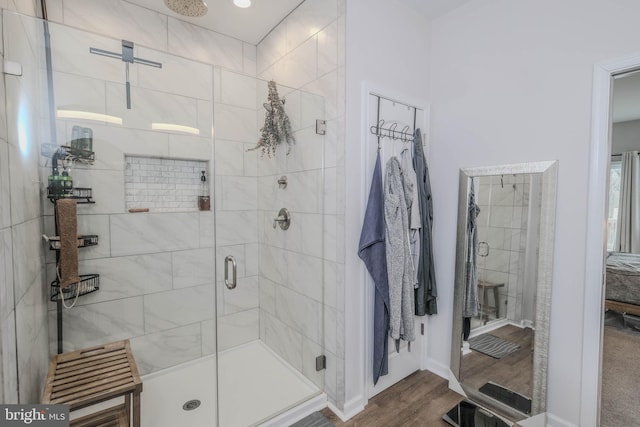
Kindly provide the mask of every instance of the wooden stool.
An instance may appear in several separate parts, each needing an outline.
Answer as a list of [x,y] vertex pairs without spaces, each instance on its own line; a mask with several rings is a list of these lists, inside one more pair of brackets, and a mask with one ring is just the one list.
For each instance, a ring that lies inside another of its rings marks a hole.
[[133,427],[140,427],[140,396],[142,385],[136,364],[131,351],[129,339],[95,347],[60,354],[51,358],[42,400],[42,404],[69,404],[71,411],[83,408],[119,397],[124,396],[124,403],[71,421],[71,427],[95,427],[99,426],[130,427],[131,400],[133,397]]
[[[488,315],[486,314],[490,311],[495,311],[496,319],[500,318],[499,288],[504,287],[504,283],[495,283],[483,281],[478,281],[478,286],[482,292],[481,306],[482,316],[488,320]],[[487,293],[492,290],[493,292],[495,306],[489,307],[487,305],[488,300]]]

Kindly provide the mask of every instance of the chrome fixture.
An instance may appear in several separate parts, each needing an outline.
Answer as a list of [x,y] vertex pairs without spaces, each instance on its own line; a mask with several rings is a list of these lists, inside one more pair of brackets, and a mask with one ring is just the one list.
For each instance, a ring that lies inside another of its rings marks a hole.
[[126,78],[125,82],[126,96],[126,103],[127,109],[131,109],[131,91],[129,73],[129,64],[133,64],[135,63],[143,65],[150,66],[157,68],[162,68],[162,64],[158,62],[139,58],[134,56],[134,43],[126,40],[122,40],[122,49],[121,53],[90,47],[90,53],[108,57],[122,60],[125,64],[125,68]]
[[201,401],[196,399],[195,399],[185,402],[182,407],[184,411],[189,411],[197,409],[201,404]]
[[486,257],[489,256],[490,252],[490,246],[488,242],[478,242],[478,256],[482,257]]
[[288,183],[287,182],[287,177],[285,176],[281,176],[277,181],[278,184],[280,189],[286,189]]
[[203,16],[207,13],[208,9],[207,5],[204,0],[164,0],[165,5],[170,9],[175,12],[182,15],[190,17],[199,17]]
[[[237,285],[237,263],[235,257],[229,254],[225,259],[224,274],[225,284],[228,289],[235,289]],[[232,278],[233,279],[229,280],[229,272],[228,267],[230,263],[232,267]]]
[[282,208],[278,213],[278,217],[274,219],[273,226],[274,230],[276,227],[276,225],[279,225],[282,230],[286,230],[288,229],[290,225],[291,219],[289,212],[286,208]]

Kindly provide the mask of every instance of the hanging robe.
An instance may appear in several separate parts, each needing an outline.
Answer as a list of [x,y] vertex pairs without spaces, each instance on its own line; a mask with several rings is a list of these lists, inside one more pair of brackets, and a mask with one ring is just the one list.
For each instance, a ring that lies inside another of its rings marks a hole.
[[466,262],[465,287],[463,309],[463,318],[471,318],[478,315],[478,302],[477,259],[478,238],[477,217],[481,211],[475,200],[475,194],[473,178],[471,179],[470,191],[468,201],[466,245],[467,249],[465,258]]
[[432,233],[433,209],[430,182],[427,164],[424,154],[420,129],[416,129],[413,146],[414,151],[413,164],[417,178],[419,207],[422,225],[420,235],[420,253],[418,265],[418,286],[415,290],[415,314],[419,316],[437,314],[437,292],[433,256]]
[[358,255],[365,264],[375,284],[374,309],[373,365],[373,383],[377,383],[379,377],[388,373],[388,334],[390,318],[389,309],[389,294],[385,242],[384,213],[384,203],[382,183],[381,160],[378,152],[376,160],[372,181],[360,238]]
[[414,288],[418,287],[417,275],[418,271],[420,244],[420,238],[421,220],[419,207],[417,179],[415,171],[413,168],[412,157],[409,148],[404,148],[401,153],[401,165],[406,188],[407,186],[412,196],[407,198],[409,221],[409,239],[412,264],[414,271],[414,275],[412,279],[414,283]]
[[396,157],[391,157],[387,163],[384,185],[384,214],[386,253],[389,291],[390,313],[390,336],[396,340],[402,339],[408,341],[415,340],[413,311],[414,303],[414,277],[408,236],[409,226],[407,204],[406,200],[411,197],[410,190],[405,184],[402,174],[400,163]]

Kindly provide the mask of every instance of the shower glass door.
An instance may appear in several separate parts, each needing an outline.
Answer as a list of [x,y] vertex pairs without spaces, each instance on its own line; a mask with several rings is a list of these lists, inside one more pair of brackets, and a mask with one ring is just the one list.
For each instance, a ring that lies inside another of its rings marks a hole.
[[478,291],[479,315],[471,320],[472,336],[495,329],[503,324],[512,323],[530,327],[533,323],[536,285],[535,268],[530,267],[537,265],[537,225],[539,221],[537,211],[540,189],[539,178],[534,174],[483,176],[476,179],[475,187],[480,211],[477,220],[479,242],[477,250]]
[[[47,356],[128,339],[143,383],[141,420],[144,427],[166,427],[182,425],[215,426],[217,417],[215,324],[216,316],[214,211],[199,210],[198,197],[211,190],[200,178],[213,176],[213,66],[148,48],[118,40],[4,11],[3,17],[4,59],[23,71],[17,75],[5,75],[9,136],[15,148],[12,182],[21,183],[15,190],[36,195],[34,203],[26,207],[43,229],[23,234],[22,243],[14,245],[14,258],[26,264],[40,254],[46,262],[45,279],[30,288],[36,291],[16,294],[16,300],[25,301],[28,309],[20,313],[16,327],[19,382],[37,386],[22,396],[21,403],[38,403],[47,369]],[[93,278],[60,291],[56,270],[62,260],[55,248],[55,201],[62,198],[77,200],[77,233],[82,236],[78,254],[79,273]],[[160,64],[156,67],[136,63],[127,65],[118,55],[129,55]],[[33,341],[42,336],[45,340],[43,357]],[[50,34],[51,63],[46,60],[47,39]],[[21,171],[17,166],[26,164],[30,169]],[[51,239],[43,244],[42,233]],[[45,334],[30,335],[43,329]]]
[[269,104],[267,82],[225,70],[214,69],[215,177],[214,202],[216,218],[217,308],[219,426],[229,427],[254,425],[271,418],[321,393],[324,385],[322,362],[324,336],[323,301],[323,208],[324,182],[323,177],[324,137],[316,133],[316,120],[324,118],[324,99],[317,95],[277,85],[278,95],[285,100],[283,107],[290,120],[295,139],[294,146],[282,141],[273,155],[255,148],[260,137]]

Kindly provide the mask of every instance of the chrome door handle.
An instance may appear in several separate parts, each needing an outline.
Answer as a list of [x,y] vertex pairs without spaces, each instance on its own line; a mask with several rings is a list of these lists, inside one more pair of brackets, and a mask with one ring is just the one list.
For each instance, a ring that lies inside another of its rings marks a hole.
[[488,257],[490,253],[490,248],[489,243],[485,242],[479,242],[478,245],[478,256],[483,257]]
[[[237,284],[237,265],[235,257],[231,255],[227,255],[225,259],[224,274],[225,280],[225,284],[228,289],[232,289],[236,288]],[[229,273],[228,268],[230,262],[232,266],[232,280],[229,280]]]

